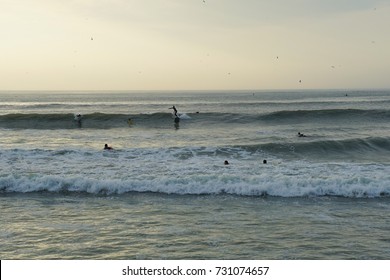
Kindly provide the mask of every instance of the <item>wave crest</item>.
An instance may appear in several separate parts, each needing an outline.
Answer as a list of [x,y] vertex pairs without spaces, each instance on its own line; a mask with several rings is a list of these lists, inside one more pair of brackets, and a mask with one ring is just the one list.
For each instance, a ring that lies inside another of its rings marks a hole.
[[120,195],[135,192],[147,192],[180,195],[220,195],[224,194],[246,196],[305,197],[312,196],[337,196],[353,198],[367,198],[386,197],[390,196],[390,178],[387,174],[388,167],[384,166],[330,166],[326,168],[318,166],[310,167],[316,169],[314,173],[303,166],[292,168],[286,168],[274,165],[265,167],[256,173],[244,174],[237,172],[207,172],[185,176],[136,176],[120,178],[88,178],[88,176],[72,176],[64,177],[57,175],[10,175],[0,177],[0,193],[30,193],[35,192],[66,193],[82,193],[94,195]]

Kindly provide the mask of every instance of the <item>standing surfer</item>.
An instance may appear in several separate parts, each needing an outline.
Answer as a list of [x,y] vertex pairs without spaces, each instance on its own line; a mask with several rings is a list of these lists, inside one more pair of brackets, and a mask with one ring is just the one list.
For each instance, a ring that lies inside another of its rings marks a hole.
[[170,108],[168,109],[173,109],[174,111],[174,113],[173,113],[175,117],[174,121],[176,122],[174,123],[179,123],[180,119],[178,112],[175,106],[173,106]]
[[178,112],[175,106],[173,106],[170,108],[168,109],[173,109],[174,110],[174,114],[176,118],[179,118],[178,113]]

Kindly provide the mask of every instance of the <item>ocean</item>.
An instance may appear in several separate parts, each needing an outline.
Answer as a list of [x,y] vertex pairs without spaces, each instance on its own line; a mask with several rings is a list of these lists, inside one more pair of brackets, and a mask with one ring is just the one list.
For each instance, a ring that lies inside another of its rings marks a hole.
[[[318,259],[323,260],[354,259],[390,259],[390,90],[317,90],[265,91],[223,91],[39,92],[0,92],[0,259],[243,259]],[[176,121],[172,114],[172,105],[177,108],[181,120]],[[105,143],[114,149],[103,150]],[[76,120],[77,113],[81,115],[80,121]]]

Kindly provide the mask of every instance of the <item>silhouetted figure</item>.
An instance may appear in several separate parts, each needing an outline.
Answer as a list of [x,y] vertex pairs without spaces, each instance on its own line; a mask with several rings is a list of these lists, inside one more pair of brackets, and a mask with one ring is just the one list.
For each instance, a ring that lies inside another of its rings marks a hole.
[[170,108],[168,109],[173,109],[174,111],[175,118],[176,116],[178,119],[179,115],[178,117],[178,112],[175,106],[173,106]]
[[104,149],[105,150],[112,150],[113,148],[109,146],[107,145],[109,144],[105,144]]

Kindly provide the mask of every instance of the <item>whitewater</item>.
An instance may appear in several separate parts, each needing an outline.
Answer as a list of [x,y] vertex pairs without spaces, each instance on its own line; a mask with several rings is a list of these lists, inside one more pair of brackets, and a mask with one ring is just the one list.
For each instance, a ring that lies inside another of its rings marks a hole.
[[[1,258],[120,259],[162,259],[259,258],[282,259],[299,258],[330,259],[334,258],[379,259],[390,257],[389,240],[384,237],[388,232],[390,200],[390,91],[384,90],[307,90],[303,91],[265,91],[99,92],[0,92],[0,199],[2,207],[0,238]],[[182,115],[180,122],[175,122],[170,108],[174,105]],[[112,146],[113,150],[103,150],[105,144]],[[80,121],[75,120],[76,113],[83,115]],[[298,132],[306,136],[298,138]]]

